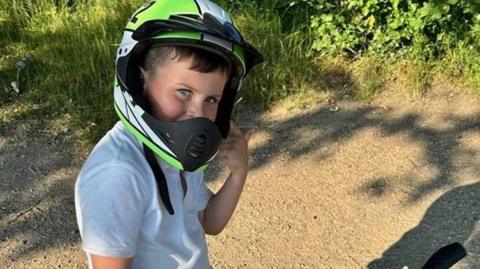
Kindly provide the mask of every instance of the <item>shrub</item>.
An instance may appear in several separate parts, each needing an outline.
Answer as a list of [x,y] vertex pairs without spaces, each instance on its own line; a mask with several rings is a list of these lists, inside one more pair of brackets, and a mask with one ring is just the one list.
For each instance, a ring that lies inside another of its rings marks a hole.
[[402,54],[413,51],[415,55],[427,58],[438,57],[453,46],[458,41],[472,42],[476,37],[471,38],[473,34],[479,34],[474,29],[480,26],[480,2],[465,0],[363,0],[333,1],[305,0],[318,12],[312,19],[310,24],[314,31],[315,37],[313,48],[320,54],[339,54],[356,55],[368,51],[381,55]]

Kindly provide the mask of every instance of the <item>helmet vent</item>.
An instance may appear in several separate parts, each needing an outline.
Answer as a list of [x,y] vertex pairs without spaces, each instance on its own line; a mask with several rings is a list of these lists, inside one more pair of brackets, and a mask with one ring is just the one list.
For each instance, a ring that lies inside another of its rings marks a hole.
[[200,134],[202,135],[197,136],[194,140],[193,144],[198,146],[202,146],[206,145],[207,138],[205,134]]
[[204,155],[206,145],[207,143],[207,139],[206,135],[202,134],[195,137],[195,138],[190,146],[188,150],[189,155],[195,158],[199,158],[203,153]]
[[170,144],[174,143],[174,141],[168,133],[166,133],[160,132],[160,135],[163,140]]

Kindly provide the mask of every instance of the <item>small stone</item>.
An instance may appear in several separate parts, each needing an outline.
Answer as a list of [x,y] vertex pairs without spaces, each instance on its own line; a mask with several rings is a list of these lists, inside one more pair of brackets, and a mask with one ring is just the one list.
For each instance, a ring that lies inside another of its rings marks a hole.
[[[16,81],[12,81],[10,84],[12,90],[17,94],[21,93],[20,92],[20,90],[18,86],[18,82]],[[14,112],[16,112],[15,110]]]
[[20,70],[25,68],[26,67],[26,63],[25,59],[23,59],[21,60],[16,62],[16,68]]
[[329,109],[331,112],[337,112],[341,109],[340,108],[339,106],[334,106]]

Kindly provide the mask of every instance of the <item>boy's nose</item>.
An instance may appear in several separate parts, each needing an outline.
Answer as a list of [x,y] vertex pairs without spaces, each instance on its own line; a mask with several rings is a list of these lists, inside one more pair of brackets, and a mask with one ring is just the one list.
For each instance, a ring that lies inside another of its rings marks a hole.
[[206,116],[204,110],[203,104],[198,104],[198,102],[193,102],[189,107],[188,113],[188,117],[191,118],[200,117],[204,117]]

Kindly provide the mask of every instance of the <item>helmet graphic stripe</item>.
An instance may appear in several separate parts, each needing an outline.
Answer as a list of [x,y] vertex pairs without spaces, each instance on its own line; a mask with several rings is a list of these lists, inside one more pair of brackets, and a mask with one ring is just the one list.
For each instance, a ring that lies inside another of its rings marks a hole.
[[231,23],[232,21],[229,15],[224,12],[219,6],[212,2],[208,0],[194,0],[195,3],[199,6],[200,14],[209,13],[213,15],[217,18],[221,20],[222,23],[226,22],[230,22]]
[[182,10],[182,13],[187,14],[198,14],[198,8],[194,1],[190,0],[176,0],[174,5],[171,4],[171,1],[166,1],[156,0],[158,1],[151,1],[156,3],[145,8],[149,3],[145,4],[142,8],[138,9],[144,9],[140,12],[135,13],[136,19],[134,23],[130,20],[125,28],[132,29],[136,29],[145,22],[152,18],[161,19],[168,19],[170,14],[175,14],[178,10]]

